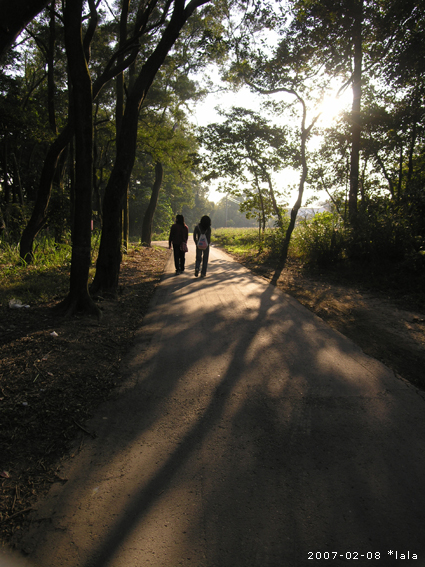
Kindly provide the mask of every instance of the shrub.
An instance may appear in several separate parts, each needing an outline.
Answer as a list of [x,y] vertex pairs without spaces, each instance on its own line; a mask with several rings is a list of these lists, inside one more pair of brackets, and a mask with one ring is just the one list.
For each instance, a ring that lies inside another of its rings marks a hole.
[[293,236],[293,245],[297,250],[299,254],[306,263],[315,264],[322,266],[330,265],[343,259],[345,250],[347,234],[340,219],[337,215],[327,212],[315,214],[313,219],[304,221],[299,224]]
[[415,236],[411,220],[404,210],[386,199],[375,199],[370,201],[365,209],[359,212],[355,229],[351,230],[350,237],[348,241],[348,254],[351,259],[375,264],[400,263],[413,256],[420,250],[420,239]]

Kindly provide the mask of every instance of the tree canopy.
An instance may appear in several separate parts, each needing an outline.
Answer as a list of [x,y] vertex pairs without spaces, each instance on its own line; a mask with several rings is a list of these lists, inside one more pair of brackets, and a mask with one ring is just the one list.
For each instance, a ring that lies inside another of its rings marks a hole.
[[[242,0],[155,0],[151,3],[122,1],[112,3],[90,0],[13,3],[0,2],[0,15],[8,30],[0,35],[2,66],[0,73],[0,237],[19,243],[22,261],[30,263],[38,233],[48,228],[58,243],[71,237],[74,251],[73,272],[70,295],[80,298],[72,305],[90,305],[87,286],[91,225],[101,230],[100,247],[91,294],[116,293],[121,259],[128,232],[149,244],[153,230],[164,231],[176,213],[183,211],[192,224],[203,209],[211,214],[220,210],[208,200],[208,183],[221,179],[224,193],[240,202],[240,208],[264,227],[269,217],[282,229],[290,186],[278,182],[280,172],[291,168],[297,171],[299,182],[288,231],[284,234],[283,258],[287,252],[293,227],[306,193],[323,192],[349,234],[348,254],[355,258],[371,256],[371,242],[387,242],[396,256],[415,266],[423,265],[425,232],[424,155],[424,0],[349,0],[299,0],[250,2]],[[237,92],[243,85],[261,98],[263,106],[257,111],[238,105],[221,113],[218,120],[197,132],[190,117],[197,102],[208,94],[207,70],[211,64],[220,67],[223,88]],[[319,120],[326,97],[351,90],[351,105],[327,123]],[[391,229],[398,239],[387,238]]]

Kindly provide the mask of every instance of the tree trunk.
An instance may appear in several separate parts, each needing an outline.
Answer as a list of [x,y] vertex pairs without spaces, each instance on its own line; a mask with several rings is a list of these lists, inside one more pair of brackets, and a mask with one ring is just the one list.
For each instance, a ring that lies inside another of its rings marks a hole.
[[54,69],[54,55],[56,39],[55,9],[55,0],[52,0],[51,6],[49,28],[49,38],[47,56],[48,82],[48,111],[50,127],[53,133],[57,134],[55,106],[55,92]]
[[92,86],[84,51],[81,30],[81,21],[83,0],[67,0],[64,12],[65,28],[65,42],[72,88],[72,97],[74,108],[74,120],[76,163],[75,205],[75,220],[73,236],[69,295],[60,306],[64,309],[67,314],[72,314],[77,310],[93,313],[100,317],[100,312],[90,297],[88,290],[88,279],[91,260],[91,232],[92,198],[93,124],[92,109]]
[[[49,201],[53,182],[57,165],[62,152],[71,141],[74,133],[73,128],[73,118],[71,110],[68,117],[68,123],[50,147],[44,163],[40,179],[36,200],[31,218],[24,230],[21,238],[20,247],[20,257],[28,263],[32,262],[33,256],[32,252],[34,240],[38,233],[45,224]],[[102,73],[95,83],[93,89],[93,99],[95,99],[105,84],[114,77],[111,75]],[[87,32],[86,37],[90,37]],[[2,1],[0,0],[0,9]]]
[[115,295],[118,287],[119,273],[122,255],[121,246],[121,225],[120,220],[123,201],[129,182],[135,159],[139,110],[156,75],[167,55],[177,39],[183,26],[197,7],[208,2],[210,0],[192,0],[186,7],[179,0],[175,2],[172,16],[156,48],[144,64],[130,91],[125,108],[120,134],[117,140],[117,151],[116,160],[108,183],[105,192],[103,215],[104,222],[96,267],[96,272],[92,287],[92,293],[107,293]]
[[152,232],[152,223],[158,200],[158,198],[163,178],[163,167],[161,162],[157,162],[155,166],[155,180],[152,188],[152,192],[149,204],[145,213],[143,221],[142,228],[141,241],[143,245],[147,246],[151,246]]
[[355,226],[357,217],[357,206],[359,186],[359,166],[360,156],[361,134],[362,129],[361,122],[361,104],[362,88],[361,84],[362,76],[362,33],[363,11],[363,0],[358,0],[355,4],[354,11],[353,34],[354,60],[353,83],[352,82],[353,93],[352,116],[352,143],[351,152],[350,175],[349,204],[348,202],[349,214],[349,221],[352,226]]
[[17,37],[33,18],[47,6],[49,0],[0,0],[0,58],[4,55],[11,46]]
[[269,192],[272,202],[272,204],[274,212],[278,219],[278,225],[279,227],[283,227],[283,220],[281,211],[278,205],[277,204],[275,194],[274,195],[273,183],[269,173],[264,168],[263,173],[266,177],[268,182],[269,188]]
[[297,215],[302,203],[304,188],[308,173],[308,169],[306,153],[306,144],[311,131],[317,119],[318,115],[306,129],[306,123],[307,111],[305,103],[298,95],[297,97],[302,106],[303,110],[301,128],[301,146],[300,150],[301,156],[301,163],[302,169],[298,192],[298,198],[291,211],[290,222],[286,232],[281,255],[281,267],[276,272],[272,279],[272,283],[276,282],[282,270],[286,263],[291,237],[295,226]]
[[8,135],[6,135],[3,145],[2,163],[3,167],[3,185],[2,187],[4,196],[3,199],[6,205],[10,203],[10,190],[8,170],[9,169],[8,158],[8,152],[9,148],[8,139]]
[[302,146],[301,151],[302,167],[302,171],[299,186],[297,200],[291,211],[290,222],[286,232],[282,250],[281,259],[282,266],[284,266],[286,262],[291,238],[295,225],[298,212],[302,204],[303,193],[308,171],[306,156],[306,147],[307,134],[304,130],[302,133]]
[[[121,127],[123,117],[124,105],[124,74],[120,73],[116,79],[116,126],[117,138],[118,138]],[[129,186],[127,186],[126,192],[123,204],[122,215],[122,245],[124,253],[128,253],[129,243]],[[122,4],[120,22],[119,35],[119,42],[121,49],[123,48],[127,37],[127,23],[130,4],[129,0],[125,0]],[[118,59],[120,63],[125,59],[123,54]]]
[[26,263],[31,263],[33,259],[33,245],[35,237],[45,224],[47,215],[47,211],[51,192],[51,188],[59,159],[62,153],[71,137],[72,128],[68,125],[56,139],[50,147],[43,166],[36,199],[31,217],[22,234],[20,242],[20,256]]

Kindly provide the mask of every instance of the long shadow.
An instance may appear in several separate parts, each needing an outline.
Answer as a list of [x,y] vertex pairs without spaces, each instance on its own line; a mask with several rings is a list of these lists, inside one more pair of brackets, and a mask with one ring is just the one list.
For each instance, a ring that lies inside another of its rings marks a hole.
[[[84,567],[107,567],[194,455],[202,453],[211,473],[204,482],[203,510],[192,521],[192,536],[198,538],[201,530],[210,540],[205,566],[275,567],[311,565],[308,553],[338,553],[333,566],[352,559],[358,564],[389,565],[386,546],[425,553],[422,532],[425,495],[419,487],[424,464],[421,448],[425,436],[424,425],[417,422],[424,405],[416,404],[414,394],[403,385],[398,386],[385,368],[366,357],[352,344],[271,286],[253,288],[243,269],[223,261],[216,273],[212,264],[211,277],[201,282],[192,278],[166,277],[156,296],[155,307],[141,334],[140,351],[146,349],[130,370],[137,378],[128,391],[141,416],[137,423],[129,423],[126,438],[107,436],[111,456],[116,459],[160,419],[162,408],[189,374],[198,371],[202,362],[227,359],[220,381],[204,370],[203,381],[211,380],[210,393],[198,418],[190,425],[150,480],[131,494],[131,502],[120,509],[118,518],[84,562]],[[219,454],[208,448],[206,441],[221,425],[230,429],[227,437],[221,441]],[[211,307],[202,301],[202,290],[221,294],[222,306]],[[181,311],[189,296],[197,302],[191,313]],[[167,359],[180,355],[181,365],[167,370]],[[347,556],[353,554],[382,553],[382,563],[374,558]],[[412,401],[408,414],[401,404],[405,399]],[[209,332],[207,345],[199,329]],[[243,302],[236,301],[236,294],[243,294]]]

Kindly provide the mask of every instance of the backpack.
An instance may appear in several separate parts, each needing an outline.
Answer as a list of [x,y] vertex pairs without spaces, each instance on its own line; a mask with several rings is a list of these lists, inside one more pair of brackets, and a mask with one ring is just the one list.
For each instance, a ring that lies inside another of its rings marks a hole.
[[208,241],[206,236],[207,235],[201,232],[200,236],[197,243],[197,248],[204,250],[208,247]]

